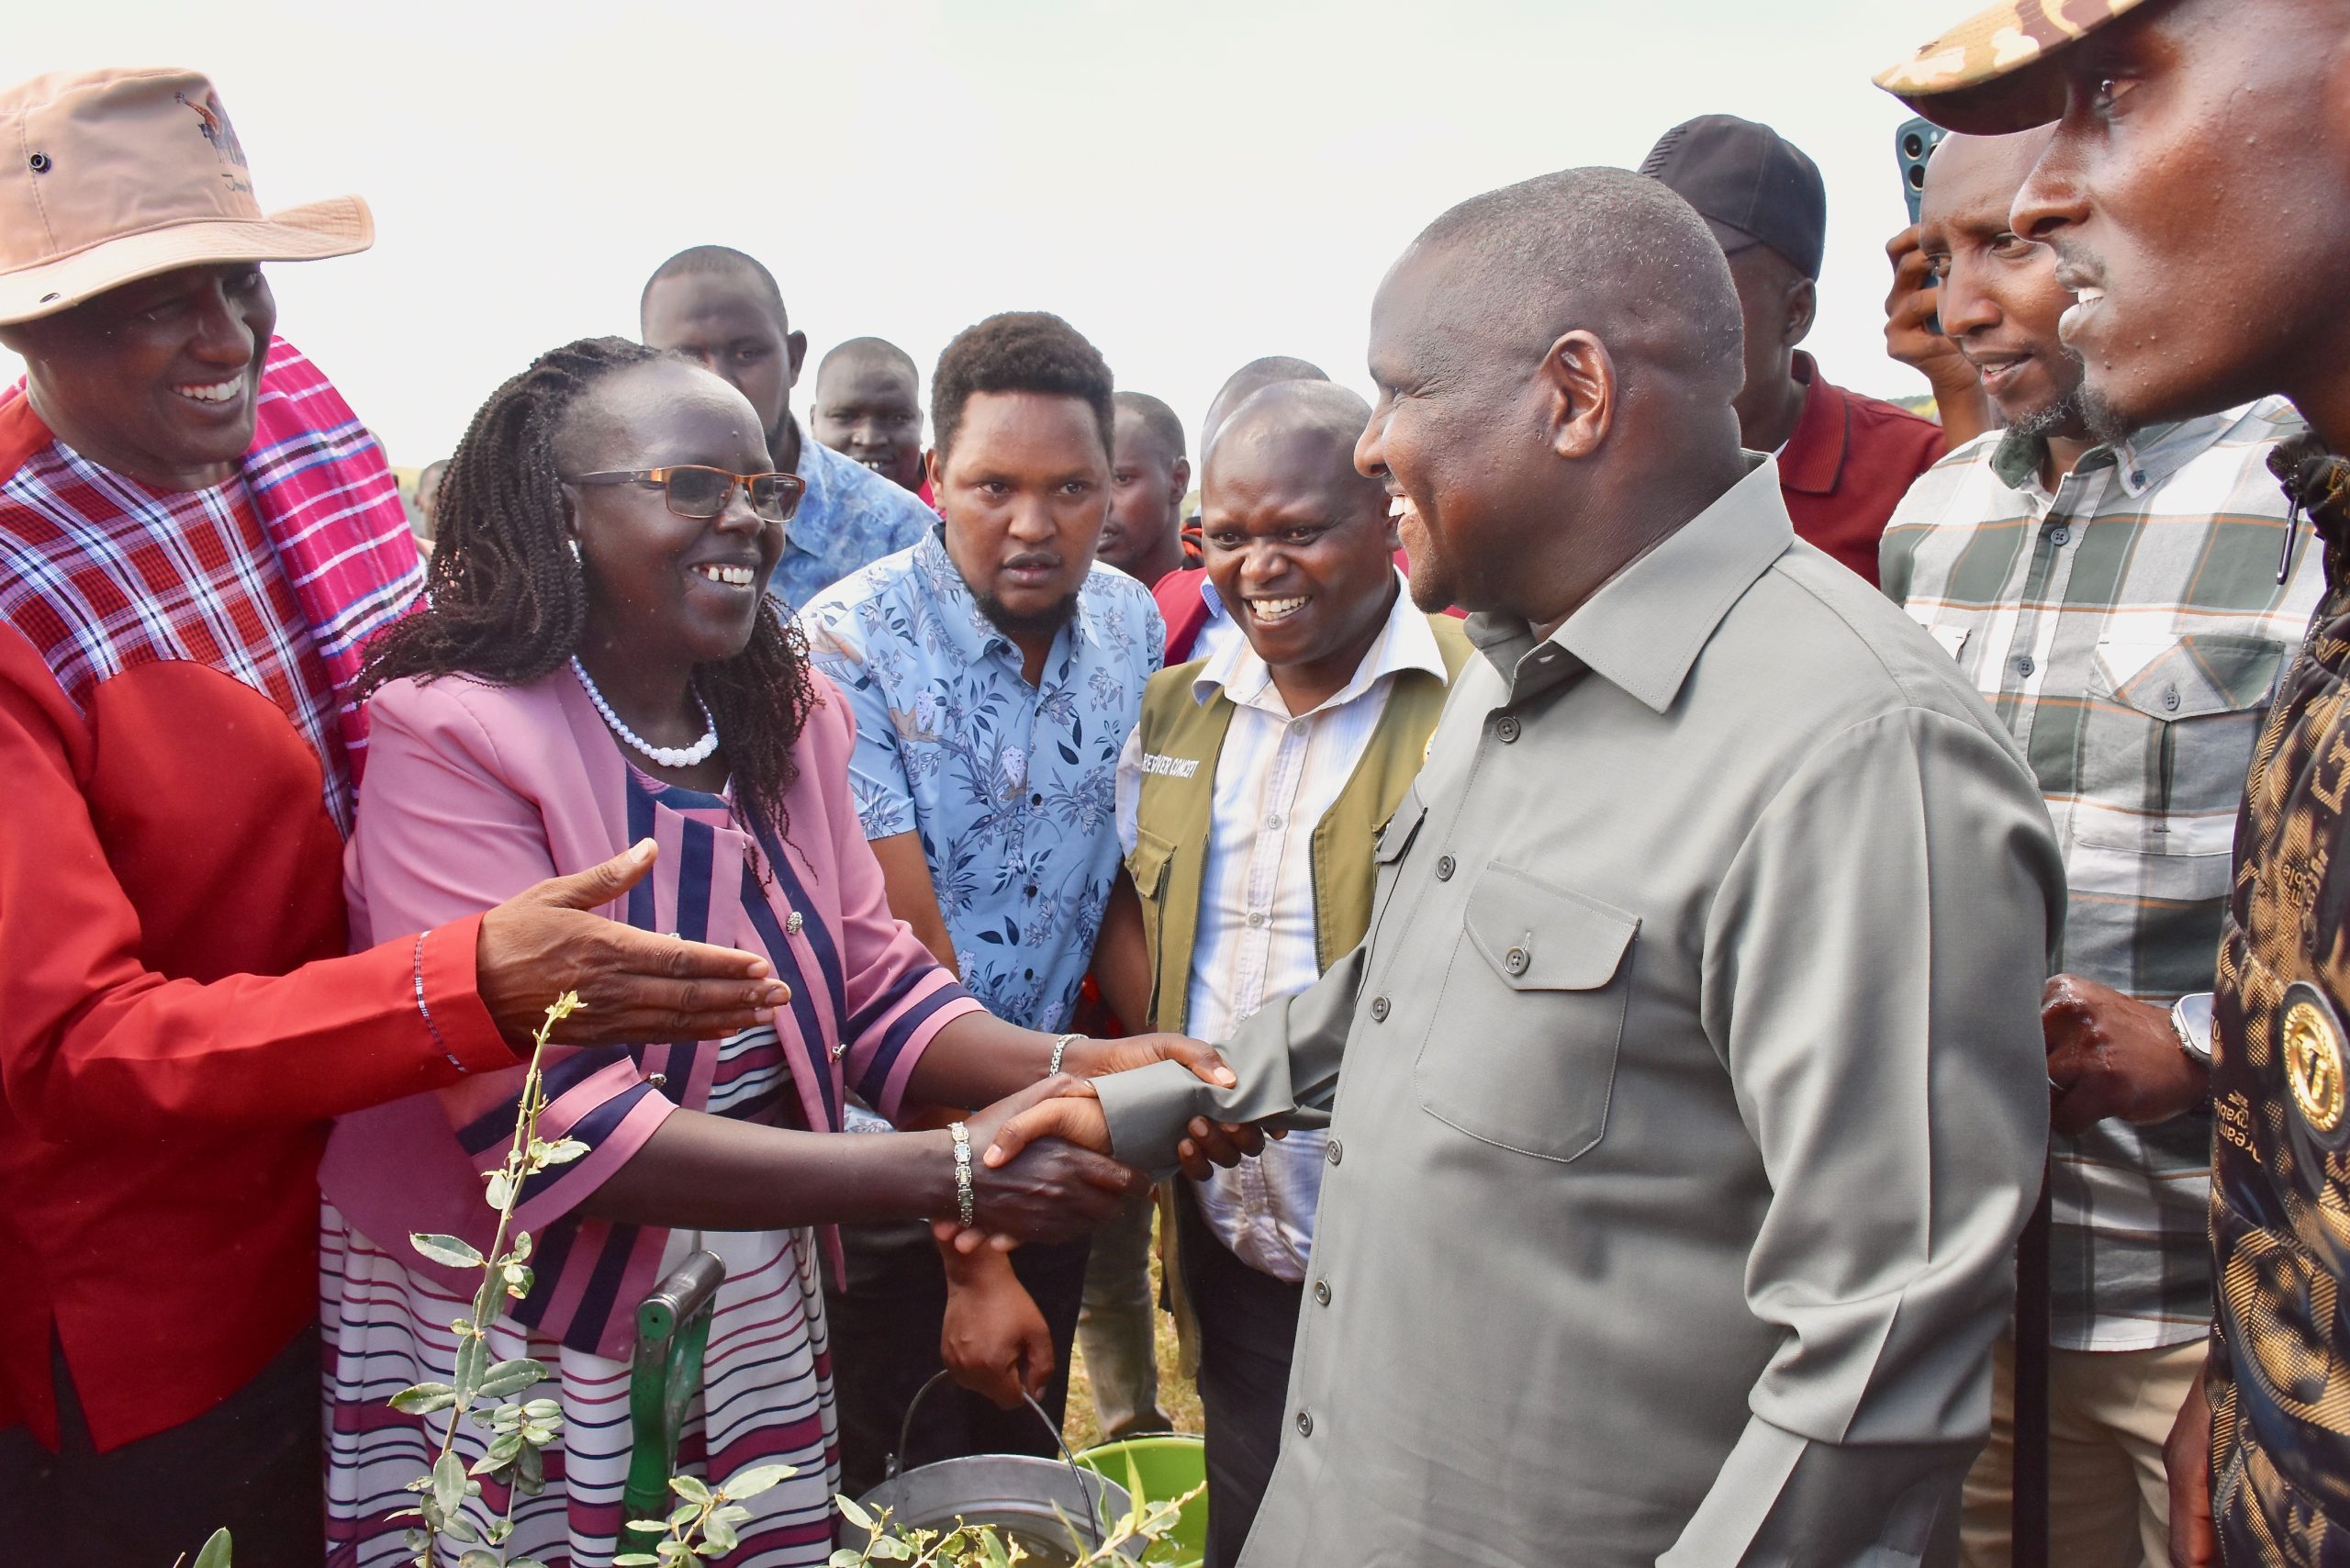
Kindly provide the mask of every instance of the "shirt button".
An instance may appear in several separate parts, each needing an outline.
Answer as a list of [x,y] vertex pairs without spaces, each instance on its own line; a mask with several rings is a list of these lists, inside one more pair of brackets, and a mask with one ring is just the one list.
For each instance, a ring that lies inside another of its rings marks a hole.
[[1328,1164],[1334,1167],[1342,1163],[1343,1156],[1343,1146],[1341,1140],[1334,1137],[1329,1141],[1326,1148],[1326,1158]]
[[2070,533],[2068,527],[2060,525],[2053,530],[2049,536],[2052,545],[2062,546],[2069,543]]
[[1266,825],[1269,830],[1279,830],[1282,825],[1282,818],[1280,813],[1273,813],[1266,819]]
[[2176,688],[2166,688],[2162,698],[2163,705],[2166,711],[2176,711],[2180,705],[2181,699]]
[[1034,883],[1024,887],[1024,896],[1030,899],[1035,898],[1038,894],[1038,889]]
[[1436,867],[1436,875],[1438,880],[1449,880],[1457,868],[1455,858],[1447,854],[1439,857]]
[[1496,722],[1495,733],[1498,739],[1505,744],[1514,743],[1519,737],[1521,731],[1520,722],[1516,715],[1505,715]]
[[1370,1006],[1370,1011],[1374,1022],[1384,1022],[1389,1015],[1391,1009],[1389,999],[1382,995],[1374,997]]
[[2029,655],[2017,657],[2015,667],[2020,675],[2029,677],[2033,674],[2036,668],[2036,663]]
[[1253,928],[1262,927],[1266,923],[1268,918],[1265,913],[1261,911],[1251,911],[1247,917],[1247,924]]
[[1326,1280],[1317,1280],[1314,1288],[1315,1297],[1318,1305],[1327,1306],[1331,1300],[1331,1290]]
[[1527,972],[1530,960],[1528,953],[1523,947],[1512,947],[1505,954],[1504,966],[1512,976],[1521,976]]
[[1300,1408],[1295,1418],[1295,1429],[1301,1438],[1310,1438],[1314,1428],[1314,1422],[1309,1411]]
[[1288,733],[1293,735],[1303,735],[1307,730],[1307,722],[1301,718],[1292,720],[1288,726]]
[[1044,803],[1044,797],[1039,793],[1032,793],[1030,803],[1032,807],[1041,807]]

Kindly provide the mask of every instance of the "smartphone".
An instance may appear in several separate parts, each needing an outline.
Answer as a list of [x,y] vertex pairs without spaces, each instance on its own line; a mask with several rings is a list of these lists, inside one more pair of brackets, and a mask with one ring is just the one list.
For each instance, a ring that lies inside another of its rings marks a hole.
[[[1913,227],[1919,221],[1927,165],[1933,151],[1947,133],[1943,129],[1920,117],[1906,121],[1896,132],[1896,148],[1909,219]],[[1942,330],[1937,314],[1925,321],[1926,330],[1939,336]]]
[[1910,222],[1915,225],[1919,219],[1927,163],[1932,152],[1947,133],[1943,129],[1921,118],[1908,120],[1896,131],[1896,147]]

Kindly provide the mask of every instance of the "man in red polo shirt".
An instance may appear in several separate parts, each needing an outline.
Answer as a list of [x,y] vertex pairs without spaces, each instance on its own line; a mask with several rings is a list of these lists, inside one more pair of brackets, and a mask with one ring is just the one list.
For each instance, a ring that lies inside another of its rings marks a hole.
[[722,1036],[770,1014],[783,989],[751,956],[650,936],[593,915],[651,866],[645,846],[466,920],[349,958],[340,862],[366,733],[352,690],[363,644],[423,587],[418,554],[379,448],[323,376],[282,339],[260,262],[340,256],[372,242],[368,209],[352,196],[263,216],[242,150],[209,82],[187,71],[106,72],[39,78],[1,94],[0,213],[0,342],[27,361],[28,381],[0,402],[0,1536],[25,1557],[163,1566],[228,1525],[241,1564],[314,1564],[322,1559],[316,1170],[330,1116],[511,1065],[547,1002],[571,989],[589,1002],[569,1043]]
[[1825,185],[1813,160],[1765,126],[1724,114],[1695,118],[1664,133],[1640,169],[1680,195],[1703,217],[1728,255],[1741,307],[1746,343],[1746,383],[1735,403],[1745,447],[1776,455],[1785,500],[1797,533],[1875,584],[1879,539],[1891,514],[1913,480],[1944,454],[1947,444],[1940,426],[1890,404],[1847,391],[1825,380],[1814,360],[1797,348],[1813,325],[1825,240]]

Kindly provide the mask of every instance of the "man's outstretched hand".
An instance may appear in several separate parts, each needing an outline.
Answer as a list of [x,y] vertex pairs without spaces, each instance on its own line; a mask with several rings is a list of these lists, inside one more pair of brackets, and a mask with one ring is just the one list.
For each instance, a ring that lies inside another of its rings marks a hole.
[[2165,1009],[2135,1001],[2103,984],[2076,975],[2058,974],[2046,982],[2042,1003],[2047,1074],[2053,1089],[2052,1121],[2056,1132],[2075,1136],[2109,1116],[2139,1126],[2166,1121],[2209,1101],[2209,1070],[2186,1056]]
[[476,952],[476,991],[506,1040],[525,1048],[550,1002],[565,991],[576,992],[585,1006],[556,1025],[552,1038],[565,1045],[632,1044],[650,1040],[705,1040],[723,1037],[770,1020],[791,995],[766,958],[749,953],[647,933],[588,912],[623,895],[651,870],[657,849],[649,838],[588,871],[543,880],[487,912],[481,920]]

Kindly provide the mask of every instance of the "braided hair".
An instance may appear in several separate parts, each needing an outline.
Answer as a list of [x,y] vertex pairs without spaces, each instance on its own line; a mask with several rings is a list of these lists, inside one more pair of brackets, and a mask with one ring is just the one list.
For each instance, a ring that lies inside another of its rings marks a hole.
[[[363,699],[391,680],[462,674],[498,685],[524,685],[563,666],[577,649],[588,617],[586,577],[571,552],[555,450],[570,410],[588,389],[610,375],[673,356],[621,338],[579,340],[542,355],[484,402],[449,462],[438,502],[438,535],[422,610],[387,628],[368,648],[359,688]],[[781,834],[788,826],[785,800],[798,774],[791,754],[815,700],[804,639],[766,598],[746,648],[733,658],[698,666],[693,684],[720,728],[738,803]]]

